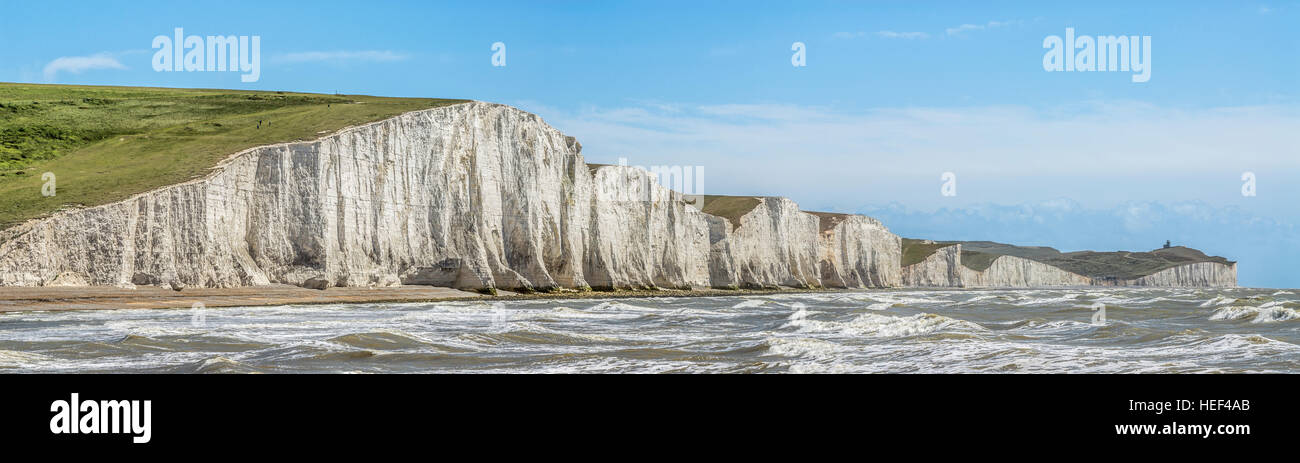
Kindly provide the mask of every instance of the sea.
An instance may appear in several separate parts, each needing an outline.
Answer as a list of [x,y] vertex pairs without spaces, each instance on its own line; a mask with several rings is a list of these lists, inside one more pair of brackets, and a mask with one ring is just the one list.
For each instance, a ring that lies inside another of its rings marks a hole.
[[1058,289],[874,290],[701,297],[590,298],[420,303],[309,305],[191,309],[22,312],[0,314],[0,373],[1290,373],[1300,371],[1300,297],[1297,290],[1231,288],[1215,289],[1062,288]]

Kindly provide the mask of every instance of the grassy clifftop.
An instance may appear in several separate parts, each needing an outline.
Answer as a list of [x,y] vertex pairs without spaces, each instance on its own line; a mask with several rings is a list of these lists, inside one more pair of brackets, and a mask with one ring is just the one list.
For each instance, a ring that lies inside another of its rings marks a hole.
[[[256,146],[299,140],[311,140],[346,127],[377,121],[411,111],[465,102],[460,100],[224,90],[78,86],[0,83],[0,230],[69,206],[93,206],[118,201],[142,192],[204,176],[218,162],[235,153]],[[54,174],[57,195],[49,197],[42,195],[43,175],[48,172]]]
[[1124,251],[1106,252],[1084,251],[1064,253],[1050,247],[1018,246],[988,241],[941,241],[930,243],[920,240],[903,238],[902,266],[919,263],[942,248],[958,244],[962,245],[961,260],[962,265],[973,270],[980,271],[988,269],[997,258],[1003,256],[1014,256],[1047,264],[1077,274],[1091,278],[1129,280],[1153,274],[1170,268],[1193,263],[1210,262],[1228,265],[1235,263],[1222,257],[1206,255],[1198,250],[1180,246],[1158,249],[1148,252],[1132,252]]
[[905,267],[919,263],[935,253],[940,249],[953,245],[933,242],[925,240],[902,238],[902,247],[901,266]]
[[761,203],[761,198],[752,196],[705,195],[702,210],[702,212],[712,215],[725,218],[736,228],[740,227],[740,220],[743,216],[751,211]]
[[[1112,252],[1083,251],[1064,253],[1050,247],[1026,247],[986,241],[944,242],[950,244],[961,243],[963,264],[976,270],[986,269],[996,257],[1003,255],[1015,256],[1044,263],[1081,275],[1093,278],[1135,279],[1177,266],[1195,263],[1208,262],[1230,265],[1234,263],[1222,257],[1208,256],[1196,249],[1178,246],[1145,252],[1116,251]],[[968,263],[968,253],[972,254]]]

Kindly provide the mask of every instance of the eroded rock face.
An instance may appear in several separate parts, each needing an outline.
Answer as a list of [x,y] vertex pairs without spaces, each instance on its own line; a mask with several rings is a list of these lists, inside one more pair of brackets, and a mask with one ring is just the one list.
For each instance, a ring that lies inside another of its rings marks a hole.
[[1131,280],[1126,283],[1132,286],[1164,286],[1203,287],[1233,287],[1237,285],[1237,267],[1235,263],[1228,265],[1212,262],[1202,262],[1174,267],[1135,280]]
[[684,202],[681,194],[662,187],[644,170],[625,166],[602,166],[594,170],[594,193],[591,203],[590,243],[584,261],[584,270],[588,285],[594,288],[701,288],[710,286],[708,263],[709,249],[709,226],[704,213]]
[[817,217],[800,211],[797,204],[786,198],[764,197],[755,208],[741,217],[739,227],[734,227],[726,220],[718,219],[710,229],[711,238],[716,238],[712,244],[710,260],[713,287],[766,288],[777,287],[812,288],[821,286],[818,268],[820,245],[818,235],[819,221]]
[[962,268],[960,259],[961,245],[957,244],[939,249],[922,261],[902,268],[902,277],[903,285],[909,287],[962,287]]
[[649,202],[608,202],[593,190],[593,181],[610,182],[601,172],[591,173],[579,153],[580,146],[535,116],[503,105],[476,102],[415,112],[348,130],[312,142],[258,147],[232,157],[207,178],[142,194],[119,203],[62,213],[6,231],[0,237],[0,284],[31,286],[72,282],[99,285],[169,284],[174,281],[190,287],[227,287],[281,283],[301,285],[316,277],[333,286],[384,286],[400,284],[433,284],[463,288],[539,289],[588,286],[587,275],[610,286],[707,286],[707,223],[702,213],[676,203],[663,188],[633,174],[633,180],[651,191]]
[[[231,157],[203,179],[144,193],[114,204],[62,212],[0,232],[0,285],[32,286],[53,285],[153,285],[177,288],[235,287],[279,283],[314,287],[419,284],[471,289],[765,287],[1036,286],[1074,283],[1076,275],[1024,259],[1001,257],[985,272],[962,271],[959,246],[944,247],[921,263],[900,269],[901,241],[875,219],[840,214],[833,226],[821,227],[819,216],[804,212],[790,199],[768,197],[739,219],[740,226],[685,204],[681,195],[656,184],[645,170],[614,166],[591,169],[583,162],[580,145],[531,114],[502,105],[473,102],[415,112],[349,129],[312,142],[278,144],[251,149]],[[1236,283],[1236,267],[1210,263],[1183,266],[1125,283],[1146,286],[1230,286]]]
[[1092,284],[1090,278],[1075,274],[1050,265],[1031,260],[1013,256],[1001,256],[994,259],[990,267],[982,271],[977,271],[961,265],[961,284],[966,287],[1038,287],[1061,286],[1084,286]]
[[1065,286],[1147,286],[1170,287],[1236,287],[1236,264],[1228,265],[1209,262],[1184,265],[1164,270],[1142,278],[1130,280],[1100,279],[1076,274],[1048,264],[1013,256],[998,256],[987,269],[980,271],[974,270],[961,264],[960,243],[937,250],[922,262],[902,268],[903,285],[909,287],[1019,288]]
[[902,285],[901,254],[901,239],[889,231],[885,226],[875,219],[859,215],[845,215],[833,226],[820,233],[820,255],[819,264],[821,284],[826,287],[851,288],[861,288],[898,287]]

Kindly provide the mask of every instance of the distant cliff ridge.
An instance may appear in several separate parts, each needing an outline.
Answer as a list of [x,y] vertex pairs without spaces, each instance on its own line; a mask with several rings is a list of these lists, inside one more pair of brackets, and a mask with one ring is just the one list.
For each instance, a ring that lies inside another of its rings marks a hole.
[[1182,247],[1169,247],[1147,252],[1099,252],[1087,251],[1063,253],[1049,247],[1023,247],[991,242],[940,242],[904,239],[904,253],[913,260],[904,262],[905,285],[915,286],[988,287],[1099,286],[1146,286],[1225,287],[1237,286],[1236,264],[1221,257],[1211,257],[1193,249]]
[[[33,286],[72,285],[231,287],[280,283],[307,287],[429,285],[488,291],[499,288],[513,290],[683,288],[869,288],[911,286],[1045,286],[1113,283],[1158,286],[1235,286],[1235,265],[1180,252],[1158,252],[1127,273],[1091,274],[1039,255],[1022,255],[981,245],[904,241],[875,219],[866,216],[802,211],[793,200],[777,197],[705,196],[693,206],[637,168],[585,164],[578,142],[544,123],[538,116],[498,104],[471,102],[418,111],[344,130],[317,140],[257,147],[233,156],[204,178],[143,193],[112,204],[60,212],[0,232],[0,285]],[[1123,265],[1101,257],[1064,255],[1085,266]]]

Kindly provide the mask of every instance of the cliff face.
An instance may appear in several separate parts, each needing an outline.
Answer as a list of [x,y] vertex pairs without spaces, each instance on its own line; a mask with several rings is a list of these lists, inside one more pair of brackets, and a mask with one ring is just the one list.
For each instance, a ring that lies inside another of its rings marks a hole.
[[473,289],[626,288],[821,286],[819,259],[835,268],[835,286],[888,286],[897,284],[897,238],[865,216],[848,220],[828,236],[818,235],[818,218],[802,212],[787,198],[767,198],[740,220],[741,228],[684,204],[681,195],[657,184],[644,170],[614,166],[590,168],[583,162],[578,144],[532,115],[506,106],[476,102],[416,112],[347,130],[315,141],[259,147],[231,157],[206,178],[145,193],[119,203],[62,213],[0,233],[0,285],[182,285],[196,287],[228,287],[281,283],[316,287],[421,284]]
[[901,272],[903,285],[909,287],[962,287],[962,269],[960,261],[961,244],[940,248],[920,262],[902,268]]
[[960,267],[962,284],[967,287],[1032,287],[1055,286],[1082,286],[1091,284],[1091,279],[1042,263],[1014,256],[998,256],[988,268],[982,271],[977,271],[964,266]]
[[760,198],[758,205],[740,218],[740,227],[735,227],[728,221],[720,218],[714,221],[711,231],[712,245],[710,259],[713,286],[747,288],[780,286],[806,288],[821,286],[817,268],[819,252],[818,233],[819,222],[816,216],[802,212],[794,202],[785,198]]
[[1237,267],[1235,263],[1228,265],[1211,262],[1202,262],[1174,267],[1134,280],[1127,281],[1126,285],[1137,286],[1182,286],[1205,287],[1232,287],[1237,285]]
[[[546,288],[587,286],[589,277],[599,285],[684,287],[707,284],[707,224],[702,214],[672,199],[670,192],[637,173],[626,176],[588,171],[576,143],[533,115],[504,106],[476,102],[412,113],[344,131],[314,142],[263,146],[234,156],[207,178],[142,194],[120,203],[62,213],[6,231],[0,238],[0,285],[84,284],[125,286],[177,282],[190,286],[223,287],[276,283],[350,286],[424,284],[470,288]],[[629,202],[607,195],[624,189],[623,181],[646,195]]]
[[1089,286],[1215,287],[1236,287],[1236,264],[1227,265],[1211,262],[1196,263],[1171,268],[1141,278],[1129,280],[1101,279],[1076,274],[1051,265],[1014,256],[997,256],[986,270],[974,270],[962,264],[960,243],[938,249],[921,262],[902,268],[902,285],[910,287],[1012,287]]
[[[859,215],[843,215],[832,218],[824,216],[819,217],[823,224],[820,234],[820,255],[819,266],[822,286],[849,288],[876,287],[902,287],[901,250],[901,239],[892,233],[877,220]],[[834,224],[829,227],[824,226],[827,220],[833,220]]]
[[[731,202],[754,208],[725,218],[700,212],[640,169],[614,166],[587,167],[579,144],[532,115],[503,105],[473,102],[410,113],[342,131],[315,141],[258,147],[230,157],[205,178],[141,194],[119,203],[62,212],[0,232],[0,285],[182,285],[194,287],[232,287],[280,283],[312,287],[417,284],[473,289],[764,287],[1039,286],[1083,284],[1080,276],[1034,261],[1003,255],[982,273],[961,266],[961,245],[945,246],[919,263],[901,269],[901,240],[877,221],[863,216],[804,212],[790,199],[770,197]],[[1093,283],[1151,286],[1232,286],[1236,280],[1236,265],[1205,263],[1172,268],[1137,280]]]
[[659,185],[646,171],[630,167],[606,166],[594,169],[595,188],[591,207],[592,223],[590,244],[583,264],[588,284],[594,288],[677,288],[708,287],[710,283],[708,262],[710,246],[708,221],[705,214],[683,202],[681,195]]

